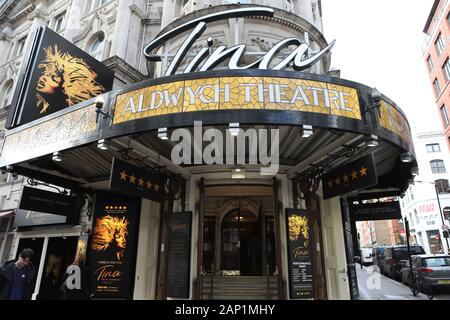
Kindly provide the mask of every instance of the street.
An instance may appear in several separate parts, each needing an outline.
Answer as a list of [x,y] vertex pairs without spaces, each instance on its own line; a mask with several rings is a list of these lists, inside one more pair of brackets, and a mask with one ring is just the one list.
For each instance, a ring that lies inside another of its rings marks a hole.
[[[364,267],[361,269],[359,264],[357,264],[357,272],[360,300],[428,300],[427,296],[423,294],[419,294],[418,296],[414,297],[409,287],[404,285],[403,284],[383,275],[378,272],[376,267],[372,266]],[[440,294],[434,297],[434,300],[450,300],[450,294]]]

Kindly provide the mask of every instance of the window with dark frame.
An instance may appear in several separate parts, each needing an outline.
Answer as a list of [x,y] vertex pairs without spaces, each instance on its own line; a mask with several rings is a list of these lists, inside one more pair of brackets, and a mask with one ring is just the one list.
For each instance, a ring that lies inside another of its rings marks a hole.
[[64,12],[56,17],[55,20],[54,31],[57,32],[61,31],[62,30],[64,26],[64,22],[66,13]]
[[435,91],[436,96],[439,96],[441,94],[441,90],[438,79],[436,78],[433,83],[433,84]]
[[440,55],[442,54],[445,48],[445,43],[442,37],[442,34],[440,33],[437,38],[436,42],[435,43],[439,56]]
[[441,108],[440,111],[441,109],[441,114],[444,121],[446,127],[448,126],[450,122],[446,108],[445,104],[444,106],[443,104]]
[[440,149],[440,145],[438,144],[427,144],[426,146],[428,154],[429,153],[439,152],[441,151]]
[[450,60],[447,56],[447,58],[443,67],[443,70],[446,77],[447,81],[450,81]]
[[435,180],[435,185],[438,192],[438,193],[442,194],[443,193],[449,193],[449,181],[445,179]]
[[26,37],[24,37],[20,39],[18,43],[18,47],[17,54],[18,55],[22,54],[24,50],[26,41]]
[[427,64],[428,64],[429,71],[432,71],[434,69],[434,65],[431,57],[430,55],[427,60]]
[[446,173],[445,165],[443,160],[434,160],[430,162],[432,173]]

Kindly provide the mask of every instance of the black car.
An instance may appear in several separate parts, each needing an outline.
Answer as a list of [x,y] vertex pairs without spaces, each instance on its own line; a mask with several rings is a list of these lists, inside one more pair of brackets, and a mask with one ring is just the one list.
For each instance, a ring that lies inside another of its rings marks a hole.
[[[399,280],[401,279],[401,275],[400,271],[407,261],[409,260],[408,255],[408,250],[406,245],[402,246],[394,246],[386,247],[380,264],[380,272],[385,275]],[[415,245],[410,246],[411,255],[416,255],[425,254],[425,250],[421,247],[423,246]]]

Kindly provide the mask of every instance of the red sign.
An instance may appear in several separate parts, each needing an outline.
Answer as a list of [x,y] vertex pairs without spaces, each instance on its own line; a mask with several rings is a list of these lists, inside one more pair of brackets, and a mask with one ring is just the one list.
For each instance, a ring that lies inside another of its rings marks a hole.
[[433,203],[429,204],[427,204],[421,205],[419,207],[419,212],[422,213],[434,212],[435,210],[435,204]]

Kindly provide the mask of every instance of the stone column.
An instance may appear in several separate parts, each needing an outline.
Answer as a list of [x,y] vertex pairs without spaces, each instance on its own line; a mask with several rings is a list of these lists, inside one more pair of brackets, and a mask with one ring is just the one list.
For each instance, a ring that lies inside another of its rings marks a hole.
[[133,3],[133,0],[119,0],[117,11],[116,24],[115,22],[114,33],[110,56],[117,56],[125,60],[126,60],[127,42],[129,35],[130,26],[132,13],[131,12],[130,7]]
[[0,65],[3,65],[7,60],[9,58],[8,55],[9,48],[11,44],[8,40],[8,36],[12,33],[9,31],[11,31],[9,27],[4,27],[6,28],[0,29],[0,52],[2,53],[0,57]]
[[164,0],[163,7],[161,22],[161,29],[163,29],[164,28],[174,20],[176,16],[175,13],[176,8],[178,7],[176,2],[178,1],[176,0]]
[[312,24],[314,24],[313,14],[312,9],[312,1],[310,0],[297,0],[297,4],[295,9],[297,14],[298,15]]
[[79,34],[81,30],[81,19],[83,12],[84,0],[73,0],[70,8],[67,14],[67,18],[65,30],[64,37],[71,42],[73,42],[73,38]]

